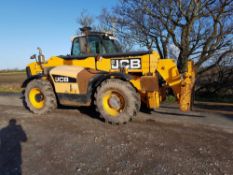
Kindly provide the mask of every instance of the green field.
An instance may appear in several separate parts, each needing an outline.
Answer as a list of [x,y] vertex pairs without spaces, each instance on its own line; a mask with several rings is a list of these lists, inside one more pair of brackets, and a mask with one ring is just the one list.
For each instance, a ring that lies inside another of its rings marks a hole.
[[0,75],[0,92],[20,92],[21,90],[21,86],[23,82],[26,78],[26,73],[24,72],[1,72]]

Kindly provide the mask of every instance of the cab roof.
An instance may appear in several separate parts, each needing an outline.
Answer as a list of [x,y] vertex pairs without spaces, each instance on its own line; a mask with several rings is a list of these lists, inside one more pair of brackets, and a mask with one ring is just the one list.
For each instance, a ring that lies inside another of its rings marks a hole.
[[113,40],[117,40],[116,39],[113,34],[112,32],[106,32],[92,31],[85,31],[87,32],[83,32],[79,35],[74,35],[71,39],[72,43],[73,41],[73,40],[80,37],[91,36],[104,36],[108,37]]

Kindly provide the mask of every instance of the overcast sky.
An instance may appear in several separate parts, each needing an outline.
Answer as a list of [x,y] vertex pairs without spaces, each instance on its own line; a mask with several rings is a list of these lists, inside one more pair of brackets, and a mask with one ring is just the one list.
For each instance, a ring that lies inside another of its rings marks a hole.
[[28,59],[32,54],[37,53],[36,49],[39,45],[44,52],[45,56],[49,57],[54,55],[69,54],[71,45],[70,39],[77,31],[78,27],[77,20],[82,10],[87,10],[89,14],[97,16],[103,8],[111,8],[118,0],[0,0],[0,69],[10,69],[17,68],[21,69],[26,67],[26,65],[32,61]]

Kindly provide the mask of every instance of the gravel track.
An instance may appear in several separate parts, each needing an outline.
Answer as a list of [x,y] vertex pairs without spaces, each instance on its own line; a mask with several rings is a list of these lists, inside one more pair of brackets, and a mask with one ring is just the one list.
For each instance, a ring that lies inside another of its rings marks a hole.
[[203,108],[195,107],[195,111],[187,114],[179,112],[176,105],[163,105],[162,108],[150,114],[141,112],[137,118],[131,122],[125,125],[114,126],[105,123],[98,118],[98,114],[91,108],[82,108],[76,109],[72,108],[58,109],[48,115],[42,116],[38,116],[30,113],[22,107],[19,95],[8,95],[0,95],[0,174],[2,175],[7,171],[20,172],[24,175],[65,174],[65,175],[82,174],[117,174],[122,175],[139,174],[199,174],[233,174],[233,117],[231,109],[225,113],[221,113],[211,110],[207,112],[203,112]]

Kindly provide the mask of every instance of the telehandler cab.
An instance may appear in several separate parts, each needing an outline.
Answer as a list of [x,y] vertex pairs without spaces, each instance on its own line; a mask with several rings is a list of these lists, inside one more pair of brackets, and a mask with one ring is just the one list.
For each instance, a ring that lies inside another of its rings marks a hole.
[[27,74],[27,78],[22,86],[24,89],[24,102],[29,110],[37,114],[44,114],[51,111],[56,108],[58,104],[69,106],[86,106],[95,105],[97,110],[102,118],[108,122],[118,124],[125,123],[134,118],[140,109],[141,103],[146,104],[149,109],[154,109],[159,108],[161,102],[165,100],[166,96],[166,88],[171,88],[179,104],[181,111],[190,111],[192,90],[195,79],[195,75],[192,61],[187,62],[187,72],[182,75],[179,72],[174,59],[160,59],[159,54],[153,51],[142,51],[123,53],[120,48],[118,43],[112,34],[92,31],[90,27],[81,28],[82,34],[73,38],[72,43],[71,55],[63,56],[54,56],[46,61],[44,56],[40,48],[38,57],[34,54],[31,58],[37,60],[26,67]]

